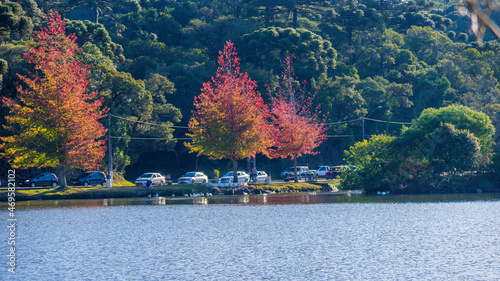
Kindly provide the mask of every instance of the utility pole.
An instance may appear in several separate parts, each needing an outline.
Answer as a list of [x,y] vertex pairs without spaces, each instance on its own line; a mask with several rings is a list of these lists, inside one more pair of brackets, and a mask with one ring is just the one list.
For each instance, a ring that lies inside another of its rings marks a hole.
[[361,118],[362,122],[362,136],[364,142],[365,139],[365,119],[369,117],[375,110],[383,108],[381,107],[383,106],[378,106],[378,107],[373,109],[370,113],[365,116]]
[[[109,173],[107,183],[107,187],[112,189],[113,185],[113,173],[112,154],[112,150],[111,131],[111,115],[112,115],[111,111],[109,112],[108,113],[108,142],[109,162]],[[120,106],[131,101],[131,99],[130,98],[118,105],[118,107],[113,111],[113,115],[120,107]]]

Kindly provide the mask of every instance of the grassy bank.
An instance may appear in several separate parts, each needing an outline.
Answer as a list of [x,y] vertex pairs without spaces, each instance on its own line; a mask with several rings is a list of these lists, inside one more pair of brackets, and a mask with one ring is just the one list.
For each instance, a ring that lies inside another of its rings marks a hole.
[[[69,187],[63,190],[59,187],[53,188],[34,188],[16,189],[15,194],[16,201],[37,200],[83,199],[123,198],[155,196],[153,195],[164,196],[173,196],[171,195],[182,196],[185,194],[215,192],[224,193],[225,190],[217,190],[209,186],[203,185],[168,185],[164,186],[156,186],[151,189],[135,186],[115,186],[112,188],[100,187],[102,186],[83,188],[85,187]],[[333,181],[332,182],[314,183],[278,183],[270,185],[261,184],[257,185],[249,185],[247,189],[252,193],[275,192],[302,192],[311,191],[332,190],[332,186],[338,186],[339,182]],[[8,190],[0,190],[0,201],[7,201],[8,195]]]

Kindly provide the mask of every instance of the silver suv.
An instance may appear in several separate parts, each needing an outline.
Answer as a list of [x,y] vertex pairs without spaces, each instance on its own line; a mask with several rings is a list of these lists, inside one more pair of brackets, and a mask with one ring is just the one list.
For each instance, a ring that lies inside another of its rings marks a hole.
[[[317,178],[317,173],[313,170],[309,170],[307,166],[297,166],[297,176],[299,180],[307,180],[311,181]],[[294,180],[295,179],[294,174],[294,167],[290,167],[282,173],[282,177],[284,181]]]

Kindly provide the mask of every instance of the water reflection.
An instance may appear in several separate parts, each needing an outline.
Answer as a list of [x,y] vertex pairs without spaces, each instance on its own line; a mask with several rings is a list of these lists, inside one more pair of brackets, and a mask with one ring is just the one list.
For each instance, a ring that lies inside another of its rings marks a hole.
[[194,198],[192,203],[195,204],[199,204],[204,205],[208,204],[208,199],[205,197],[196,197]]
[[[306,193],[238,196],[129,198],[125,199],[73,200],[16,202],[16,217],[18,221],[16,246],[19,268],[15,275],[9,275],[10,280],[264,280],[498,280],[500,269],[498,258],[500,252],[498,215],[500,208],[500,194],[473,194],[382,196],[363,196],[352,191],[351,195],[339,193]],[[0,231],[0,238],[7,246],[7,231]],[[0,271],[7,272],[7,262],[0,266]],[[0,274],[0,280],[6,280],[6,274]]]
[[[16,207],[18,209],[68,208],[76,207],[81,208],[92,208],[113,206],[136,205],[187,205],[191,204],[200,205],[223,204],[239,204],[252,205],[275,204],[281,205],[288,204],[311,204],[334,203],[390,203],[423,202],[451,202],[474,201],[496,201],[500,200],[500,194],[448,194],[404,195],[373,196],[363,195],[358,192],[352,191],[347,192],[333,193],[305,193],[246,195],[234,196],[192,197],[164,197],[142,198],[121,198],[99,199],[75,200],[49,200],[25,201],[17,202]],[[3,201],[0,205],[2,209],[7,209],[7,204]]]

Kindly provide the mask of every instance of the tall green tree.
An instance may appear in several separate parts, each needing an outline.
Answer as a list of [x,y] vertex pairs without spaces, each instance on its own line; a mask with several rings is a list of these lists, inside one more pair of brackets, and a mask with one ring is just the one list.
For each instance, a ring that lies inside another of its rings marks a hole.
[[298,28],[299,26],[298,20],[300,16],[314,19],[324,12],[324,8],[329,7],[329,1],[321,0],[281,0],[275,1],[253,0],[248,3],[255,7],[262,7],[265,24],[266,28],[277,22],[285,23],[285,25],[290,26],[288,23],[291,22],[291,28]]
[[[98,91],[104,102],[114,114],[112,121],[112,135],[118,139],[113,139],[113,166],[117,174],[124,174],[126,166],[136,162],[142,154],[157,150],[172,150],[176,142],[173,136],[173,125],[181,120],[181,112],[168,101],[175,91],[174,85],[164,76],[157,74],[152,74],[144,80],[133,78],[130,73],[118,71],[108,65],[97,65],[92,68],[92,89]],[[130,103],[125,104],[115,113],[115,109],[127,99],[131,99]],[[155,125],[147,125],[149,123]]]
[[436,64],[439,60],[451,57],[452,55],[456,53],[458,49],[456,44],[450,39],[441,33],[432,29],[431,27],[423,27],[413,26],[407,30],[404,38],[405,42],[405,47],[409,50],[420,60],[432,65]]
[[[316,78],[323,74],[326,74],[329,69],[334,69],[336,62],[337,52],[333,47],[331,42],[323,39],[322,37],[306,29],[301,29],[271,27],[263,29],[260,29],[241,37],[242,50],[241,53],[242,61],[251,65],[256,68],[276,71],[281,68],[281,63],[289,55],[297,67],[296,76],[302,81],[311,81],[313,77]],[[263,82],[270,84],[268,80]]]
[[94,23],[99,23],[99,19],[101,15],[108,13],[113,13],[113,9],[124,9],[136,12],[140,10],[140,6],[139,1],[133,0],[121,0],[117,1],[101,0],[70,0],[62,3],[56,2],[59,9],[64,11],[68,11],[75,8],[86,8],[92,10],[92,19]]
[[[30,35],[34,27],[33,20],[31,16],[25,11],[20,3],[14,2],[7,2],[1,3],[0,1],[0,41],[6,41],[10,39],[20,39],[25,38]],[[35,9],[37,4],[34,4]]]
[[117,65],[121,64],[125,61],[124,50],[122,46],[113,42],[108,31],[102,24],[89,22],[91,21],[67,20],[67,26],[66,33],[70,34],[74,33],[77,37],[77,43],[82,47],[86,45],[91,44],[97,46],[100,50],[102,54],[110,58]]
[[199,45],[203,46],[208,57],[215,61],[217,60],[221,48],[227,41],[244,35],[253,32],[255,29],[255,25],[250,21],[230,16],[222,16],[210,22],[202,21],[198,19],[192,20],[186,28],[182,31],[195,46]]

